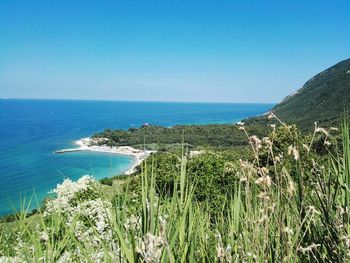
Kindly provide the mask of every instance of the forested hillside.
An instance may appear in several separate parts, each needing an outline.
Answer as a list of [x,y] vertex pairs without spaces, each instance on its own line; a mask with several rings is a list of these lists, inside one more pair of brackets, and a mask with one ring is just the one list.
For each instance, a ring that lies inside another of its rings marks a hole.
[[[348,108],[350,101],[350,59],[347,59],[338,63],[313,77],[305,83],[303,87],[287,97],[273,108],[272,112],[285,122],[290,123],[295,123],[304,130],[308,130],[313,129],[313,124],[315,121],[324,126],[336,125],[344,112]],[[267,118],[261,117],[257,118],[252,118],[248,120],[248,123],[265,123]]]

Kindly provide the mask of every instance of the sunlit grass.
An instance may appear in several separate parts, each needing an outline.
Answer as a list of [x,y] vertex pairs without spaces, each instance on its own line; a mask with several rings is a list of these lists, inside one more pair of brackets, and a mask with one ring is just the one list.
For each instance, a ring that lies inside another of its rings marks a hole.
[[[342,156],[329,152],[320,158],[313,152],[315,136],[323,131],[316,127],[314,135],[301,139],[293,128],[281,122],[281,131],[273,126],[270,137],[261,139],[246,133],[254,156],[249,160],[241,160],[238,165],[231,167],[227,166],[223,173],[228,172],[235,177],[233,192],[228,194],[228,198],[213,209],[209,204],[210,200],[198,201],[194,198],[196,185],[190,180],[187,170],[188,156],[183,152],[178,176],[174,178],[174,188],[170,195],[160,195],[157,187],[154,168],[154,158],[150,158],[143,164],[142,171],[138,176],[141,186],[139,191],[133,189],[134,180],[126,180],[115,184],[111,187],[101,186],[91,178],[83,183],[72,183],[60,190],[63,194],[62,203],[49,203],[36,215],[27,219],[24,212],[18,213],[17,220],[9,224],[1,224],[0,241],[0,262],[22,261],[27,262],[345,262],[349,260],[350,151],[349,146],[349,124],[344,120],[342,136]],[[321,141],[327,150],[329,137],[325,137]],[[281,141],[292,141],[291,145],[283,145]],[[69,191],[76,191],[71,196]]]

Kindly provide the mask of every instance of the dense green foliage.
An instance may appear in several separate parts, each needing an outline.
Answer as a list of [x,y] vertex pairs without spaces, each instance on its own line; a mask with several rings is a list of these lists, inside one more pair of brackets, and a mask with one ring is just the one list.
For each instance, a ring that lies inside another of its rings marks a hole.
[[[152,173],[155,178],[156,185],[155,188],[158,195],[168,197],[173,196],[175,187],[174,182],[178,181],[181,175],[182,163],[183,159],[187,159],[186,166],[186,171],[188,175],[188,180],[194,185],[193,196],[194,200],[207,203],[210,210],[213,214],[217,211],[217,207],[222,205],[232,194],[235,180],[234,174],[239,166],[240,159],[249,158],[250,154],[249,148],[245,147],[221,151],[205,150],[207,151],[191,151],[184,149],[184,151],[162,152],[154,154],[148,162],[150,165],[145,166],[142,172],[148,174]],[[140,179],[141,171],[133,176],[130,180],[129,190],[135,192],[139,191],[142,187]]]
[[106,177],[101,179],[100,178],[100,183],[104,185],[112,186],[113,184],[113,178]]
[[[190,147],[204,147],[208,146],[215,147],[229,147],[242,145],[246,145],[247,142],[244,134],[238,130],[239,125],[217,124],[212,124],[210,125],[177,125],[172,127],[148,126],[126,130],[112,130],[108,129],[100,133],[95,134],[94,137],[108,138],[107,144],[111,146],[125,146],[123,145],[143,147],[145,145],[150,148],[162,151],[163,150],[168,150],[177,145],[181,147],[184,142]],[[248,126],[247,130],[259,136],[263,136],[267,134],[267,127],[263,126]]]
[[[310,130],[310,127],[313,127],[313,123],[316,121],[321,125],[329,127],[338,125],[340,122],[340,116],[344,113],[344,109],[348,108],[350,101],[350,59],[347,59],[338,63],[313,77],[308,81],[307,81],[303,87],[293,94],[285,98],[282,102],[275,106],[272,110],[279,118],[288,123],[295,123],[303,130]],[[259,118],[252,118],[246,122],[253,124],[262,123],[266,124],[266,118],[264,116]]]
[[[216,212],[218,207],[232,194],[235,180],[235,175],[240,168],[242,160],[254,161],[251,155],[255,152],[250,148],[246,146],[244,147],[237,147],[225,150],[210,150],[194,151],[184,148],[184,151],[160,152],[153,155],[150,161],[152,165],[145,166],[143,172],[151,173],[155,176],[157,194],[162,195],[172,196],[174,187],[174,182],[179,179],[181,172],[181,163],[184,157],[187,160],[186,165],[186,170],[188,174],[188,178],[194,186],[193,198],[197,201],[206,201],[212,213]],[[318,132],[313,135],[304,135],[294,126],[275,126],[278,128],[270,128],[269,133],[269,137],[265,137],[260,143],[267,144],[267,138],[271,138],[273,142],[272,149],[265,147],[259,151],[259,166],[269,166],[273,165],[287,169],[291,176],[295,177],[296,173],[294,163],[290,158],[283,158],[284,152],[290,145],[300,145],[298,151],[304,155],[305,169],[312,170],[312,161],[317,159],[323,162],[324,155],[330,154],[334,155],[339,152],[338,145],[339,132],[335,131],[330,131],[326,138],[323,133]],[[132,179],[132,185],[131,189],[140,189],[142,185],[138,176],[141,172],[140,170]],[[270,154],[271,150],[276,153],[282,154],[276,158],[284,159],[279,163],[274,164]],[[331,142],[331,145],[325,145],[324,141]],[[311,140],[313,145],[309,145]],[[313,149],[308,151],[308,147]]]
[[341,132],[334,130],[330,131],[317,127],[312,135],[303,135],[293,126],[282,125],[278,127],[271,127],[267,137],[261,138],[251,134],[242,126],[240,132],[246,136],[250,149],[215,151],[192,151],[186,148],[181,152],[176,151],[155,154],[144,163],[140,173],[125,178],[124,187],[111,199],[105,195],[104,187],[88,177],[81,178],[77,183],[66,181],[57,187],[57,199],[48,200],[45,206],[33,217],[26,218],[25,212],[18,213],[16,221],[9,224],[0,224],[0,261],[61,262],[348,262],[350,258],[350,143],[348,123],[344,121],[341,148],[337,144],[337,135]]

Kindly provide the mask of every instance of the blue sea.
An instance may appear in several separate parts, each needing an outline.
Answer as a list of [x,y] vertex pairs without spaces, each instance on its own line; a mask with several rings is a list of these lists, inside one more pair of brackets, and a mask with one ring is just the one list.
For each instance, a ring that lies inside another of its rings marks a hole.
[[89,174],[99,178],[114,176],[122,173],[130,167],[133,161],[132,157],[112,154],[87,152],[79,152],[60,154],[55,154],[54,151],[74,147],[74,141],[83,137],[87,137],[106,128],[120,129],[127,129],[131,127],[138,127],[147,122],[153,125],[172,126],[178,124],[234,123],[246,117],[262,114],[271,108],[274,104],[247,104],[183,103],[147,102],[95,101],[51,100],[27,100],[1,99],[0,104],[0,215],[11,213],[16,209],[20,209],[20,204],[24,199],[28,201],[35,192],[35,197],[30,207],[33,208],[47,196],[48,192],[64,179],[69,178],[75,180],[84,175]]

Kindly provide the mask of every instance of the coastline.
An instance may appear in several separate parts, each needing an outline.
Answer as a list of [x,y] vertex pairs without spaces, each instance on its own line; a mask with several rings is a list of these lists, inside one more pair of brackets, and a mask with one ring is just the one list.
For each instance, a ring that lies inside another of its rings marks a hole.
[[133,157],[134,161],[130,168],[123,173],[124,174],[129,175],[135,172],[136,170],[135,168],[143,162],[148,156],[156,151],[139,150],[130,146],[116,146],[112,147],[104,145],[96,145],[96,143],[100,142],[105,139],[94,139],[87,137],[88,138],[83,138],[74,142],[79,148],[65,149],[57,151],[55,153],[62,153],[78,151],[90,151],[108,153],[123,155],[128,155]]

